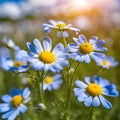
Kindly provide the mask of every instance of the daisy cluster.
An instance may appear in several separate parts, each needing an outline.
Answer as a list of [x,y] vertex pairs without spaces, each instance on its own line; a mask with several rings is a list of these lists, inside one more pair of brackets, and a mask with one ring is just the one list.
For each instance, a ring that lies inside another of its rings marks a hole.
[[[50,24],[46,23],[45,22],[42,26],[43,31],[48,35],[44,37],[42,43],[39,39],[34,39],[33,42],[27,42],[26,45],[29,50],[23,50],[18,46],[16,46],[13,40],[4,38],[2,41],[6,48],[0,48],[0,68],[6,71],[14,72],[19,73],[25,73],[29,74],[28,77],[23,78],[25,84],[29,82],[33,83],[37,86],[37,90],[40,97],[46,92],[44,91],[50,91],[59,89],[64,83],[64,81],[67,81],[66,78],[71,80],[68,95],[72,90],[77,98],[78,102],[83,102],[86,107],[92,106],[97,107],[102,104],[106,109],[112,108],[112,104],[103,96],[107,96],[114,97],[118,96],[118,92],[116,86],[112,84],[106,79],[96,75],[92,79],[88,76],[85,77],[85,83],[81,80],[75,80],[75,86],[73,86],[73,80],[68,76],[74,76],[75,71],[73,67],[73,72],[66,72],[66,67],[70,71],[72,68],[69,60],[75,61],[74,62],[90,64],[93,59],[96,65],[101,66],[101,69],[104,68],[108,70],[112,67],[118,66],[118,62],[114,60],[114,58],[110,56],[110,57],[103,54],[108,50],[104,46],[105,40],[100,39],[96,36],[92,36],[89,40],[82,34],[80,34],[80,30],[71,26],[71,24],[67,24],[61,21],[49,20]],[[0,117],[3,119],[13,120],[22,113],[26,112],[28,108],[25,104],[31,100],[30,94],[32,90],[27,87],[23,90],[19,89],[15,89],[11,90],[10,95],[4,94],[0,99],[4,102],[0,104],[0,111],[3,115]],[[48,36],[51,31],[52,34],[53,29],[56,30],[56,36],[62,38],[64,43],[58,43],[53,47],[52,39]],[[69,43],[65,38],[69,36],[68,32],[69,30],[74,31],[78,37],[73,37],[73,42]],[[44,104],[41,103],[37,105],[37,109],[42,109],[43,105],[45,110],[46,108]]]

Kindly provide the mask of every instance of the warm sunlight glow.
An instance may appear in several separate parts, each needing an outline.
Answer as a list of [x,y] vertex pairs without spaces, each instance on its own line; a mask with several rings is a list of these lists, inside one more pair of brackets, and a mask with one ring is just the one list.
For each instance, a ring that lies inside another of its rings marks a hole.
[[71,2],[72,6],[74,6],[74,8],[77,8],[78,10],[78,8],[83,10],[87,10],[98,6],[103,6],[107,4],[107,5],[110,3],[108,2],[113,0],[105,0],[106,1],[102,0],[91,0],[93,1],[89,0],[75,0]]
[[76,6],[82,9],[86,8],[90,6],[90,2],[87,1],[89,0],[75,0],[74,2]]

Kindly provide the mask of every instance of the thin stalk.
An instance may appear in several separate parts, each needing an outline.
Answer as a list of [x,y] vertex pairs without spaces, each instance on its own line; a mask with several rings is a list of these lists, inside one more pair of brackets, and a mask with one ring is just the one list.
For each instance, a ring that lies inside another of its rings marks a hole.
[[41,79],[40,78],[41,84],[41,88],[42,96],[44,94],[43,87],[44,74],[44,70],[42,70]]
[[92,120],[93,115],[94,111],[94,107],[92,105],[92,108],[89,120]]
[[[37,73],[38,74],[38,78],[39,80],[37,80],[38,83],[37,83],[37,87],[38,87],[38,94],[39,94],[39,98],[43,104],[44,103],[44,98],[43,99],[44,91],[43,91],[43,77],[44,77],[44,70],[42,70],[42,73],[40,74],[40,72],[39,71]],[[41,87],[40,87],[40,84],[41,84]],[[40,89],[41,88],[41,89]]]
[[67,97],[65,109],[66,109],[65,118],[67,118],[68,105],[69,105],[70,98],[71,92],[73,81],[74,76],[77,69],[80,63],[78,63],[76,67],[70,80],[70,82],[68,92],[68,97]]
[[36,83],[38,94],[40,103],[42,100],[41,93],[39,84],[37,83]]
[[63,43],[66,49],[67,45],[67,42],[64,36],[64,32],[62,32],[63,39]]

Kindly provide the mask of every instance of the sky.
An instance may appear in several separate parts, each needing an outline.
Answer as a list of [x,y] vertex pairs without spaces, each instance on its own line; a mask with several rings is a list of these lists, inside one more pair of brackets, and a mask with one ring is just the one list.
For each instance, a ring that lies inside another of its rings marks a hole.
[[88,9],[92,7],[96,6],[100,7],[101,6],[105,8],[107,7],[111,8],[115,8],[118,7],[118,9],[120,5],[118,5],[118,3],[120,4],[120,0],[92,0],[92,3],[91,0],[0,0],[0,18],[4,18],[9,17],[11,19],[17,19],[25,17],[27,15],[35,13],[35,11],[39,11],[44,8],[53,7],[53,8],[57,6],[63,5],[67,7],[68,5],[72,5],[76,10],[76,8],[83,9]]

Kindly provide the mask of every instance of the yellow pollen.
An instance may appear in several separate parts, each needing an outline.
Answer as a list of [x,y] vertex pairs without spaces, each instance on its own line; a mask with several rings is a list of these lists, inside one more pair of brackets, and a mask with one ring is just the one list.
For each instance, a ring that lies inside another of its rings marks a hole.
[[109,66],[109,62],[105,60],[103,60],[102,63],[102,65],[107,66]]
[[23,65],[23,63],[19,61],[14,61],[14,64],[12,64],[16,67],[19,67]]
[[90,94],[94,96],[97,96],[101,94],[102,93],[102,89],[100,85],[93,83],[92,83],[88,85],[86,89],[86,91]]
[[53,78],[51,77],[46,77],[44,81],[45,83],[50,84],[53,82]]
[[60,30],[65,30],[67,25],[64,23],[58,23],[57,25],[56,23],[56,27]]
[[93,52],[94,49],[93,48],[92,44],[88,43],[89,42],[85,42],[81,44],[79,49],[81,53],[82,52],[84,54],[88,54],[92,52]]
[[49,64],[54,62],[55,60],[55,56],[52,52],[46,51],[44,51],[40,53],[39,58],[42,62],[47,63]]
[[12,100],[12,104],[14,107],[18,107],[22,102],[23,100],[22,96],[18,95],[14,96]]

